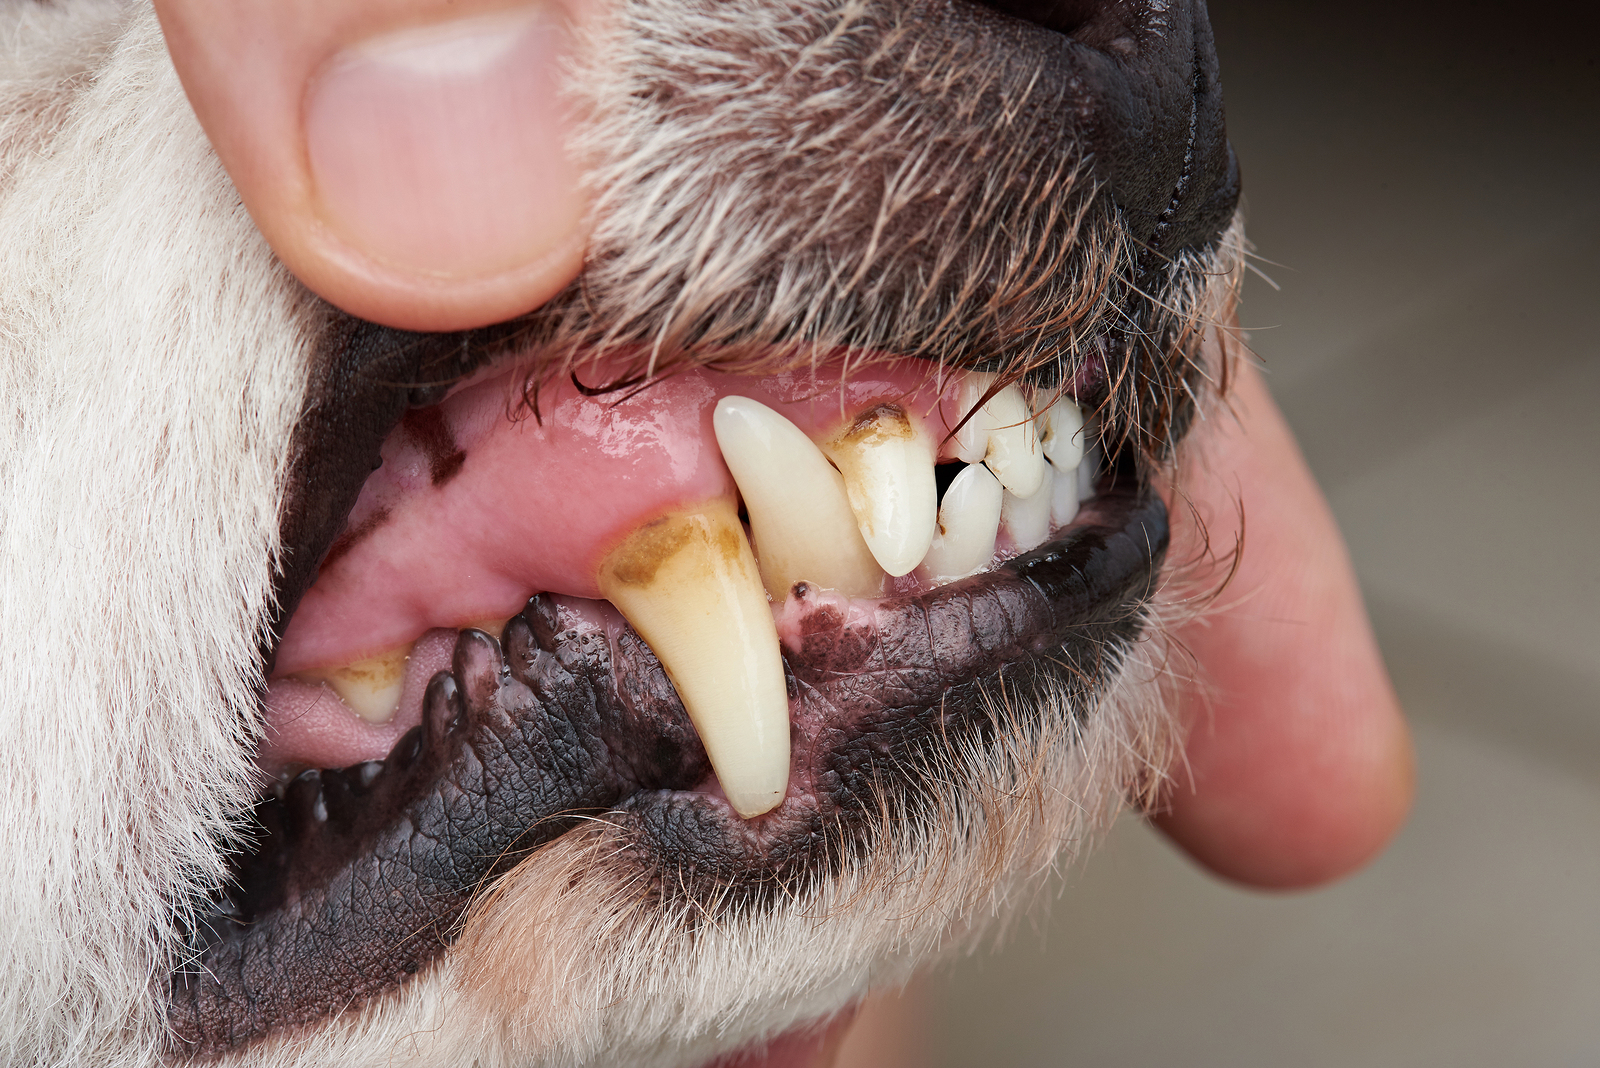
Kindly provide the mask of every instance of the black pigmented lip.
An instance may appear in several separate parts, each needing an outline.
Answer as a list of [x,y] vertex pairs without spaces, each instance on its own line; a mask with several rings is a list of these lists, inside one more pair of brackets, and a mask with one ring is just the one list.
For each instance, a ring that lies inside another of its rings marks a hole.
[[212,1056],[280,1027],[320,1020],[406,981],[452,942],[472,898],[535,849],[587,817],[602,816],[619,828],[646,877],[642,892],[663,896],[712,892],[723,908],[759,907],[789,880],[824,873],[865,843],[884,783],[893,781],[898,803],[916,806],[925,753],[993,731],[986,698],[997,687],[1063,687],[1087,704],[1137,636],[1169,538],[1164,503],[1126,471],[1110,473],[1065,535],[983,574],[914,597],[884,601],[870,625],[847,623],[832,603],[819,598],[803,617],[800,651],[785,653],[794,734],[792,790],[778,809],[749,823],[697,788],[711,773],[704,751],[660,664],[631,629],[611,644],[601,633],[556,633],[554,603],[541,595],[507,625],[501,642],[475,631],[462,632],[451,671],[434,677],[425,702],[423,724],[401,740],[385,761],[305,774],[257,808],[266,835],[257,853],[241,859],[237,883],[195,937],[194,958],[171,981],[170,1019],[177,1052]]

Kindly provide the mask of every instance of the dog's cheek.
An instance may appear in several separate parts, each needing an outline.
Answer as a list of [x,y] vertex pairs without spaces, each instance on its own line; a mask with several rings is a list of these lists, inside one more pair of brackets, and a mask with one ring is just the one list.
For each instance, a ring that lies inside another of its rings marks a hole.
[[224,874],[219,847],[250,802],[258,644],[271,594],[283,457],[303,398],[304,351],[318,316],[274,262],[216,163],[169,66],[154,18],[149,12],[84,6],[58,26],[47,19],[32,29],[81,33],[93,78],[64,79],[49,47],[57,97],[37,111],[60,124],[47,144],[11,158],[0,209],[0,392],[14,416],[0,423],[0,609],[4,642],[0,681],[8,709],[0,724],[8,797],[2,824],[9,874],[0,898],[11,949],[0,960],[1,1049],[22,1047],[26,1063],[75,1063],[84,1051],[158,1042],[160,1026],[149,977],[169,971],[183,908]]

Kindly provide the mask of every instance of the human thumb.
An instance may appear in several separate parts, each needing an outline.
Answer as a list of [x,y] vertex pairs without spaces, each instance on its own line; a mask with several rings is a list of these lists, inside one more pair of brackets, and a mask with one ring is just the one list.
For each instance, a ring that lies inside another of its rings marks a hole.
[[560,93],[563,64],[595,0],[489,6],[453,0],[260,0],[223,4],[210,0],[156,0],[168,47],[192,105],[259,229],[288,268],[316,293],[350,313],[385,324],[417,330],[459,329],[510,318],[547,300],[577,273],[586,234],[579,166],[568,146],[571,120]]

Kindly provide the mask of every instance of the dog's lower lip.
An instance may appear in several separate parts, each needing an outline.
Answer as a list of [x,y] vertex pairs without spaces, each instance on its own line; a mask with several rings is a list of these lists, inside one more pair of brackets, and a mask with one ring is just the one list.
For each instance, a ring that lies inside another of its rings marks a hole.
[[265,848],[242,864],[240,885],[196,935],[196,959],[173,977],[173,1033],[188,1052],[217,1053],[285,1025],[311,1022],[401,984],[450,943],[473,896],[536,847],[590,816],[604,815],[646,879],[640,892],[659,897],[703,893],[726,908],[758,908],[786,885],[844,862],[869,832],[890,778],[889,804],[916,806],[919,772],[954,737],[980,738],[995,727],[989,702],[999,683],[1027,689],[1052,676],[1088,700],[1141,628],[1142,608],[1166,547],[1165,508],[1127,465],[1110,471],[1068,535],[983,574],[914,598],[884,601],[869,627],[847,625],[823,598],[807,618],[800,650],[785,657],[795,699],[795,785],[779,810],[748,824],[699,788],[709,776],[702,749],[659,665],[637,638],[556,633],[552,602],[540,598],[506,628],[504,654],[491,637],[468,630],[457,645],[454,674],[431,689],[424,728],[397,745],[381,775],[371,766],[310,778],[261,808],[272,836],[299,842],[293,851]]

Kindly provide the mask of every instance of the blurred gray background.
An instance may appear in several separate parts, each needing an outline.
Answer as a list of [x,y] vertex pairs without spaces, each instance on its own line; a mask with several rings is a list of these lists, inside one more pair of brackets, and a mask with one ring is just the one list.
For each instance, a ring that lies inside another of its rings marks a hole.
[[1416,733],[1420,778],[1415,815],[1390,850],[1364,873],[1310,895],[1259,895],[1216,882],[1131,818],[1084,867],[1063,878],[1047,915],[1019,929],[1002,953],[966,959],[925,982],[924,1057],[936,1066],[1600,1066],[1600,357],[1600,40],[1591,3],[1533,5],[1213,2],[1232,137],[1243,164],[1250,236],[1279,290],[1251,277],[1240,316],[1348,538],[1385,655]]

